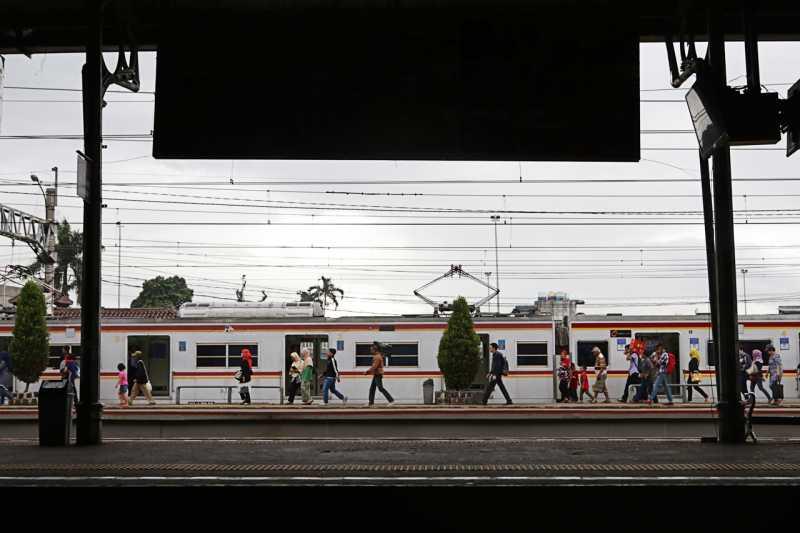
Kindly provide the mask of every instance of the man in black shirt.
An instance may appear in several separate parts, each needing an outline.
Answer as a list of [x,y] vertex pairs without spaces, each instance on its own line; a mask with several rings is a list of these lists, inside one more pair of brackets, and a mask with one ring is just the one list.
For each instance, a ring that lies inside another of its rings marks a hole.
[[498,351],[498,345],[495,343],[490,343],[490,352],[492,355],[492,363],[490,373],[486,376],[489,379],[482,403],[487,404],[490,397],[496,385],[499,387],[506,400],[506,406],[513,403],[502,381],[502,377],[507,371],[505,359],[502,353]]
[[338,369],[338,364],[335,358],[336,349],[332,348],[329,348],[328,353],[328,361],[326,369],[324,373],[323,390],[323,401],[326,406],[328,404],[329,396],[329,391],[331,392],[346,404],[348,399],[336,389],[336,383],[340,381],[340,375]]

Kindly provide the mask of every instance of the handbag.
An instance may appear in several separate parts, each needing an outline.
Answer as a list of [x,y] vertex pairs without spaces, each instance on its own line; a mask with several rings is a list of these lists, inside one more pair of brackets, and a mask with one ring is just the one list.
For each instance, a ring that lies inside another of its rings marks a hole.
[[235,380],[241,383],[242,382],[243,374],[240,368],[233,376]]
[[746,370],[747,374],[751,376],[757,373],[758,372],[758,368],[755,363],[752,363],[750,367]]
[[149,380],[145,385],[145,387],[149,393],[152,393],[152,385]]
[[699,371],[694,371],[690,372],[690,383],[692,384],[696,384],[700,382],[701,380]]

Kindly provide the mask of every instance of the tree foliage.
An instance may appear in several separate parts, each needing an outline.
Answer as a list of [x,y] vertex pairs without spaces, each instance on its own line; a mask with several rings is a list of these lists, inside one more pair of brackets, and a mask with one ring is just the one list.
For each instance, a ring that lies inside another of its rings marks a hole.
[[301,301],[306,301],[319,302],[324,308],[328,308],[328,302],[331,301],[337,309],[339,304],[339,299],[344,297],[344,291],[336,287],[332,281],[332,278],[321,276],[320,280],[321,284],[316,286],[312,286],[306,291],[299,291],[298,294],[300,297]]
[[178,308],[181,304],[192,301],[193,296],[193,290],[188,288],[185,279],[179,276],[174,276],[167,278],[160,276],[144,281],[140,295],[130,303],[132,308],[156,307],[169,307]]
[[[68,222],[65,220],[58,225],[56,251],[57,256],[54,271],[54,286],[63,294],[68,295],[73,288],[76,292],[77,303],[81,303],[82,251],[83,237],[81,232],[72,230]],[[28,267],[34,275],[44,269],[45,264],[38,260]]]
[[26,384],[26,393],[30,384],[38,381],[41,374],[47,367],[49,352],[49,336],[46,321],[46,305],[43,292],[35,282],[29,280],[22,289],[17,300],[15,323],[12,333],[10,348],[12,359],[12,366],[15,376]]
[[472,383],[479,368],[481,360],[480,353],[480,339],[475,332],[473,322],[466,299],[460,296],[453,304],[453,311],[440,341],[437,360],[444,377],[447,389],[460,390],[467,389]]

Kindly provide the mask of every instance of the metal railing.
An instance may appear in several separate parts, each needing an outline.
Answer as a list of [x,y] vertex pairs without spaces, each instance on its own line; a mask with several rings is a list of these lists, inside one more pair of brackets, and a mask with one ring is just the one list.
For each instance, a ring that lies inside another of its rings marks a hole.
[[[181,389],[227,389],[227,403],[233,403],[232,400],[233,389],[239,389],[242,385],[183,385],[176,387],[176,405],[180,405],[181,401]],[[283,405],[284,401],[283,385],[266,386],[260,385],[251,385],[250,389],[279,389],[279,403]]]
[[[683,403],[687,403],[687,389],[690,387],[712,387],[710,398],[713,394],[713,387],[715,387],[715,383],[711,382],[705,383],[701,382],[699,383],[691,383],[693,384],[681,383],[675,384],[671,383],[666,386],[673,388],[677,386],[680,390],[680,396]],[[628,386],[628,397],[632,399],[635,398],[641,384],[633,384]]]

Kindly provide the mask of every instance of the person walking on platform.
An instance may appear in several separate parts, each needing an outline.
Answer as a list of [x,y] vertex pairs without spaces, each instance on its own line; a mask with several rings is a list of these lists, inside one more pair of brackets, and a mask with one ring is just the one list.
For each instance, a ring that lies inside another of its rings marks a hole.
[[376,389],[382,393],[388,402],[389,407],[395,404],[394,400],[390,393],[383,387],[384,367],[384,360],[381,346],[375,341],[371,347],[371,352],[373,357],[373,361],[371,367],[365,371],[365,374],[372,375],[372,380],[369,391],[369,396],[368,407],[372,407],[374,403]]
[[590,401],[594,402],[595,398],[590,391],[588,375],[587,370],[585,366],[581,366],[578,375],[580,383],[580,402],[583,403],[583,396],[586,395],[589,397]]
[[748,370],[752,364],[752,357],[743,350],[742,350],[740,345],[738,357],[740,373],[739,375],[740,379],[740,392],[743,397],[747,394],[747,384],[749,380]]
[[152,394],[152,386],[144,363],[141,358],[143,352],[139,351],[133,352],[136,368],[134,376],[134,384],[129,399],[129,405],[133,405],[134,401],[138,396],[142,392],[147,399],[150,406],[156,403],[153,399]]
[[559,390],[561,394],[561,398],[556,401],[560,403],[563,402],[570,403],[570,392],[569,388],[570,380],[570,358],[562,355],[561,363],[557,370],[557,375],[559,382]]
[[574,362],[570,360],[570,397],[573,402],[578,402],[579,398],[578,397],[579,381],[578,370]]
[[656,401],[659,390],[662,386],[665,388],[668,401],[667,401],[666,405],[673,405],[673,400],[667,369],[669,365],[669,354],[664,349],[663,345],[659,344],[656,348],[656,353],[659,357],[658,366],[658,372],[650,399],[651,402]]
[[[507,374],[507,364],[502,352],[498,351],[498,347],[497,343],[491,343],[489,349],[492,356],[492,363],[489,375],[487,375],[488,381],[482,404],[486,405],[495,387],[498,386],[506,400],[506,405],[510,405],[513,403],[504,385],[502,378],[504,374]],[[571,367],[571,362],[567,365]]]
[[782,380],[783,372],[782,359],[780,354],[776,352],[774,346],[770,344],[766,348],[765,350],[768,356],[768,362],[770,386],[773,395],[772,406],[780,406],[783,400],[783,389]]
[[128,397],[129,383],[126,371],[126,367],[124,363],[119,363],[117,367],[118,371],[118,375],[116,387],[118,392],[118,397],[121,407],[128,407]]
[[336,383],[341,382],[340,374],[338,368],[338,364],[335,357],[336,353],[336,348],[329,348],[328,353],[328,360],[326,369],[324,374],[323,393],[323,401],[326,406],[328,404],[329,396],[329,391],[345,403],[347,403],[348,398],[336,389]]
[[619,401],[623,403],[627,403],[629,394],[629,389],[631,385],[637,385],[641,383],[638,366],[639,364],[639,354],[632,350],[630,344],[625,346],[625,355],[626,359],[629,363],[628,375],[627,377],[622,396]]
[[654,367],[650,358],[646,355],[642,354],[639,358],[639,364],[638,369],[641,382],[638,388],[636,395],[633,400],[634,403],[642,402],[647,400],[652,390]]
[[237,374],[236,378],[240,385],[239,395],[242,400],[241,405],[247,405],[251,404],[250,384],[252,377],[252,355],[248,348],[243,348],[241,352],[241,357],[240,368]]
[[13,380],[12,373],[12,361],[10,353],[4,350],[0,352],[0,405],[4,405],[6,398],[11,402],[12,400],[12,396],[10,392]]
[[752,352],[752,363],[748,371],[750,379],[750,391],[752,394],[757,386],[767,398],[769,403],[772,403],[772,398],[769,393],[764,389],[763,382],[763,373],[762,369],[764,365],[762,351],[755,349]]
[[599,347],[594,347],[591,352],[595,357],[595,363],[596,379],[593,386],[594,394],[593,404],[599,401],[599,395],[602,393],[605,397],[604,403],[610,403],[610,398],[607,387],[607,362]]
[[290,379],[288,389],[288,403],[293,404],[296,395],[301,386],[301,375],[304,365],[302,360],[297,352],[292,352],[290,356],[292,360],[289,371],[289,375]]
[[300,351],[303,356],[303,368],[301,376],[301,381],[302,403],[309,406],[314,401],[311,397],[311,385],[314,378],[313,376],[314,372],[314,363],[309,349],[304,348]]
[[688,366],[688,375],[687,384],[692,385],[688,387],[688,402],[692,402],[693,388],[703,397],[705,403],[708,401],[708,395],[697,385],[701,380],[701,375],[699,369],[699,361],[700,353],[697,348],[692,348],[690,351],[690,360]]

